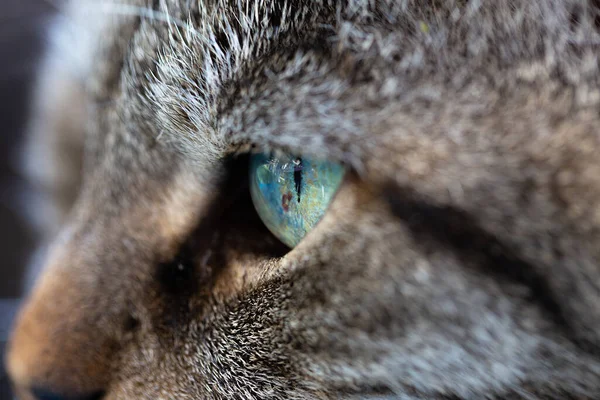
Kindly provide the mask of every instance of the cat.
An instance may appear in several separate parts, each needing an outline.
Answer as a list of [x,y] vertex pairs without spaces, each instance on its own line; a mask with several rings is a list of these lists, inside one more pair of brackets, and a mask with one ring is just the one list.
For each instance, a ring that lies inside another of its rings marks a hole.
[[[571,0],[348,0],[131,0],[116,2],[74,0],[63,7],[54,33],[60,40],[41,68],[30,136],[30,172],[54,199],[54,213],[45,231],[54,237],[40,276],[15,325],[5,362],[19,399],[521,399],[600,399],[600,66],[600,2]],[[284,152],[342,164],[347,172],[321,222],[290,250],[271,234],[255,211],[247,186],[251,154]]]

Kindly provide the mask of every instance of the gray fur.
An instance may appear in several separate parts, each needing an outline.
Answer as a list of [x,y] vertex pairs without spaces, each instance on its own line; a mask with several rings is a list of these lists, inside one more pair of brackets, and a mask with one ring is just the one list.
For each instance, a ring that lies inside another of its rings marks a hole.
[[[80,26],[99,30],[85,46],[92,62],[83,63],[78,75],[86,90],[85,163],[82,190],[38,289],[39,293],[60,293],[50,277],[65,274],[71,298],[64,304],[74,304],[84,317],[66,317],[65,307],[43,304],[47,294],[34,297],[17,326],[15,344],[29,336],[25,327],[46,324],[57,331],[77,332],[72,346],[36,339],[47,355],[37,372],[20,373],[20,345],[14,344],[8,365],[23,396],[33,384],[71,393],[103,389],[107,399],[292,399],[361,398],[438,399],[520,398],[527,399],[600,398],[600,164],[598,160],[600,5],[594,1],[543,0],[399,1],[158,1],[135,1],[113,6],[84,1],[72,2],[69,13]],[[349,174],[321,224],[297,247],[283,256],[259,222],[243,222],[253,211],[246,203],[226,208],[223,180],[246,166],[225,162],[230,156],[258,150],[281,150],[336,160],[348,166]],[[190,241],[194,244],[185,283],[169,281],[173,264]],[[99,378],[55,361],[74,349],[80,351],[74,364],[99,364]],[[138,321],[134,330],[121,326],[128,316]],[[244,278],[219,278],[240,270]],[[45,305],[44,317],[34,316]]]

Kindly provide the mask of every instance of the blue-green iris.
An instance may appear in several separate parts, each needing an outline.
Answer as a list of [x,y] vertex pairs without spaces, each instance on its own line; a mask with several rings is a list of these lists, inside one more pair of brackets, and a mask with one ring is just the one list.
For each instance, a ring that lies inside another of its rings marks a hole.
[[322,217],[341,182],[344,175],[344,169],[340,164],[312,159],[305,157],[294,157],[287,155],[276,157],[264,154],[252,154],[250,162],[250,189],[254,205],[259,215],[269,230],[284,243],[291,247],[295,247],[307,233],[312,230]]

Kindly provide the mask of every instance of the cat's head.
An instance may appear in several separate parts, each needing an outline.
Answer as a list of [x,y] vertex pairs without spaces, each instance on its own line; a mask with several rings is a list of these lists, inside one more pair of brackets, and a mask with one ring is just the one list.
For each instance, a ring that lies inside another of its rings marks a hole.
[[[48,255],[45,269],[17,322],[6,361],[17,392],[23,399],[378,398],[567,398],[598,398],[600,382],[600,218],[599,15],[596,1],[372,1],[131,1],[118,4],[76,0],[66,12],[64,29],[74,44],[52,55],[45,67],[34,137],[48,149],[64,149],[65,137],[82,139],[84,150],[82,182],[78,197]],[[268,230],[255,209],[249,190],[252,154],[269,153],[311,158],[345,167],[346,173],[322,219],[293,249],[286,246]],[[66,169],[52,176],[50,167],[41,174],[71,190]],[[52,152],[53,165],[71,166],[59,152]]]

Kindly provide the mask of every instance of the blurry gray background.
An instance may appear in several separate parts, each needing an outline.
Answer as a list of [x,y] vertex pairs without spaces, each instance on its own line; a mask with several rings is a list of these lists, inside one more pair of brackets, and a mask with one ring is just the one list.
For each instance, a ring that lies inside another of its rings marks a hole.
[[[36,238],[24,214],[27,195],[31,189],[19,170],[19,150],[23,137],[32,83],[46,40],[45,32],[54,10],[51,0],[0,0],[0,261],[0,357],[4,358],[4,348],[11,322],[22,292],[22,284],[24,271],[36,242]],[[0,400],[11,398],[7,380],[0,362]]]

